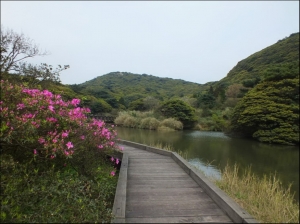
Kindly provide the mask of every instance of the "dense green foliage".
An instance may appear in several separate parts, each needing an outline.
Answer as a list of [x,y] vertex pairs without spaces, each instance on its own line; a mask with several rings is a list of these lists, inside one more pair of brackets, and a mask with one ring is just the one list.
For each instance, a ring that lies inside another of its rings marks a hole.
[[193,127],[196,121],[197,121],[194,108],[193,108],[183,101],[181,100],[170,100],[164,103],[163,103],[159,109],[160,112],[166,117],[174,118],[182,122],[184,128],[189,128]]
[[[93,171],[95,182],[86,176],[80,174],[69,164],[60,167],[54,166],[54,163],[50,164],[38,164],[34,161],[27,163],[18,163],[10,157],[1,154],[1,222],[15,223],[44,223],[51,222],[56,223],[69,222],[73,223],[90,222],[110,222],[112,217],[111,213],[117,181],[117,177],[112,177],[109,173],[112,168],[112,164],[103,158],[98,160],[97,166],[90,166],[89,171]],[[41,167],[47,168],[41,172]]]
[[249,92],[237,105],[234,111],[232,119],[232,131],[256,138],[260,141],[269,143],[292,144],[299,144],[299,73],[294,73],[294,78],[286,78],[278,79],[281,77],[292,76],[285,73],[281,73],[278,76],[274,75],[272,76],[268,75],[264,82],[260,83]]

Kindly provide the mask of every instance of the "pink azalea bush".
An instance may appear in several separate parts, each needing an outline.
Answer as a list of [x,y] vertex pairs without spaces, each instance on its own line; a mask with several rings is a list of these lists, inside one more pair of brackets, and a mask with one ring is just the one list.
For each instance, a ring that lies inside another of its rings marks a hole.
[[47,90],[29,89],[24,86],[14,85],[7,81],[1,80],[1,99],[0,103],[1,121],[1,130],[0,134],[1,142],[4,146],[4,150],[11,151],[16,151],[22,154],[23,158],[34,155],[36,159],[45,159],[54,160],[59,157],[65,159],[71,158],[78,153],[90,150],[95,150],[102,151],[108,149],[118,149],[115,143],[116,135],[116,131],[107,127],[103,121],[94,119],[88,119],[86,114],[90,113],[89,108],[83,108],[79,107],[80,99],[73,99],[70,101],[64,101],[59,94],[54,94]]

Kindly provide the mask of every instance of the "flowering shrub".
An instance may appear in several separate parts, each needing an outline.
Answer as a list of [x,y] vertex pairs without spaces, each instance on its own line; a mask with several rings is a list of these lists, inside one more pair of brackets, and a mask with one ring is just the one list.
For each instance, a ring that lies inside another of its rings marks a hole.
[[80,99],[74,99],[70,101],[66,101],[62,100],[61,96],[53,94],[47,90],[29,89],[24,86],[13,85],[7,81],[1,80],[1,99],[0,104],[1,120],[0,137],[4,152],[12,155],[20,161],[31,159],[33,154],[36,160],[43,160],[47,159],[52,160],[59,158],[64,160],[91,150],[100,152],[109,149],[116,149],[115,140],[116,132],[110,128],[107,127],[103,121],[94,119],[91,120],[87,118],[87,114],[90,113],[90,109],[79,107]]

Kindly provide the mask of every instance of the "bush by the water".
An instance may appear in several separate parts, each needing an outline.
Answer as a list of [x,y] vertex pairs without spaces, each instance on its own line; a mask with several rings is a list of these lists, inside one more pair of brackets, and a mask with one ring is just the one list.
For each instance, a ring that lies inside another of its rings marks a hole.
[[122,111],[124,112],[120,112],[114,122],[118,125],[126,127],[135,128],[147,129],[154,130],[183,130],[183,123],[173,118],[169,118],[162,120],[155,117],[156,116],[153,111],[144,112],[134,111],[127,111],[129,112]]
[[169,119],[164,119],[160,124],[160,126],[162,126],[177,130],[182,130],[183,128],[183,124],[179,121],[173,118],[167,118]]
[[156,118],[150,117],[146,117],[148,118],[143,118],[141,121],[140,127],[144,129],[156,130],[160,124],[160,123]]

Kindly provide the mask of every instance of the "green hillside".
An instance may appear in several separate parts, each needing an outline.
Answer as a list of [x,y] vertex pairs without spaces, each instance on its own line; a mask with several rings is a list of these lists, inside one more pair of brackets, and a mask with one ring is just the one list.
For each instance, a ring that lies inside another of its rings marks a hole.
[[286,64],[290,64],[294,66],[298,66],[299,58],[299,33],[295,33],[287,37],[270,46],[265,48],[260,51],[253,54],[239,62],[237,64],[234,68],[230,70],[226,77],[225,77],[218,82],[218,84],[223,83],[233,84],[234,83],[243,83],[252,80],[254,84],[256,80],[258,81],[262,79],[262,76],[265,70],[275,65],[276,66]]
[[299,33],[296,33],[259,52],[254,54],[242,61],[228,73],[227,77],[219,82],[243,83],[244,88],[248,88],[249,92],[237,103],[233,111],[233,115],[231,119],[230,131],[237,134],[258,139],[260,141],[269,143],[290,144],[299,144]]
[[240,89],[239,98],[242,98],[246,92],[247,92],[256,85],[263,80],[266,70],[275,68],[276,67],[285,67],[289,69],[295,69],[299,68],[299,33],[294,33],[289,36],[283,39],[272,45],[265,48],[260,51],[253,54],[237,63],[238,64],[228,72],[227,76],[212,85],[214,89],[214,93],[216,97],[228,90],[229,86],[232,86],[236,88]]
[[176,98],[185,96],[190,97],[202,87],[202,85],[177,79],[155,77],[155,76],[144,74],[136,74],[125,72],[112,72],[98,77],[84,83],[77,85],[69,85],[76,92],[94,95],[94,96],[105,100],[115,108],[118,108],[117,104],[121,104],[127,107],[133,102],[151,96],[160,101],[168,99]]

